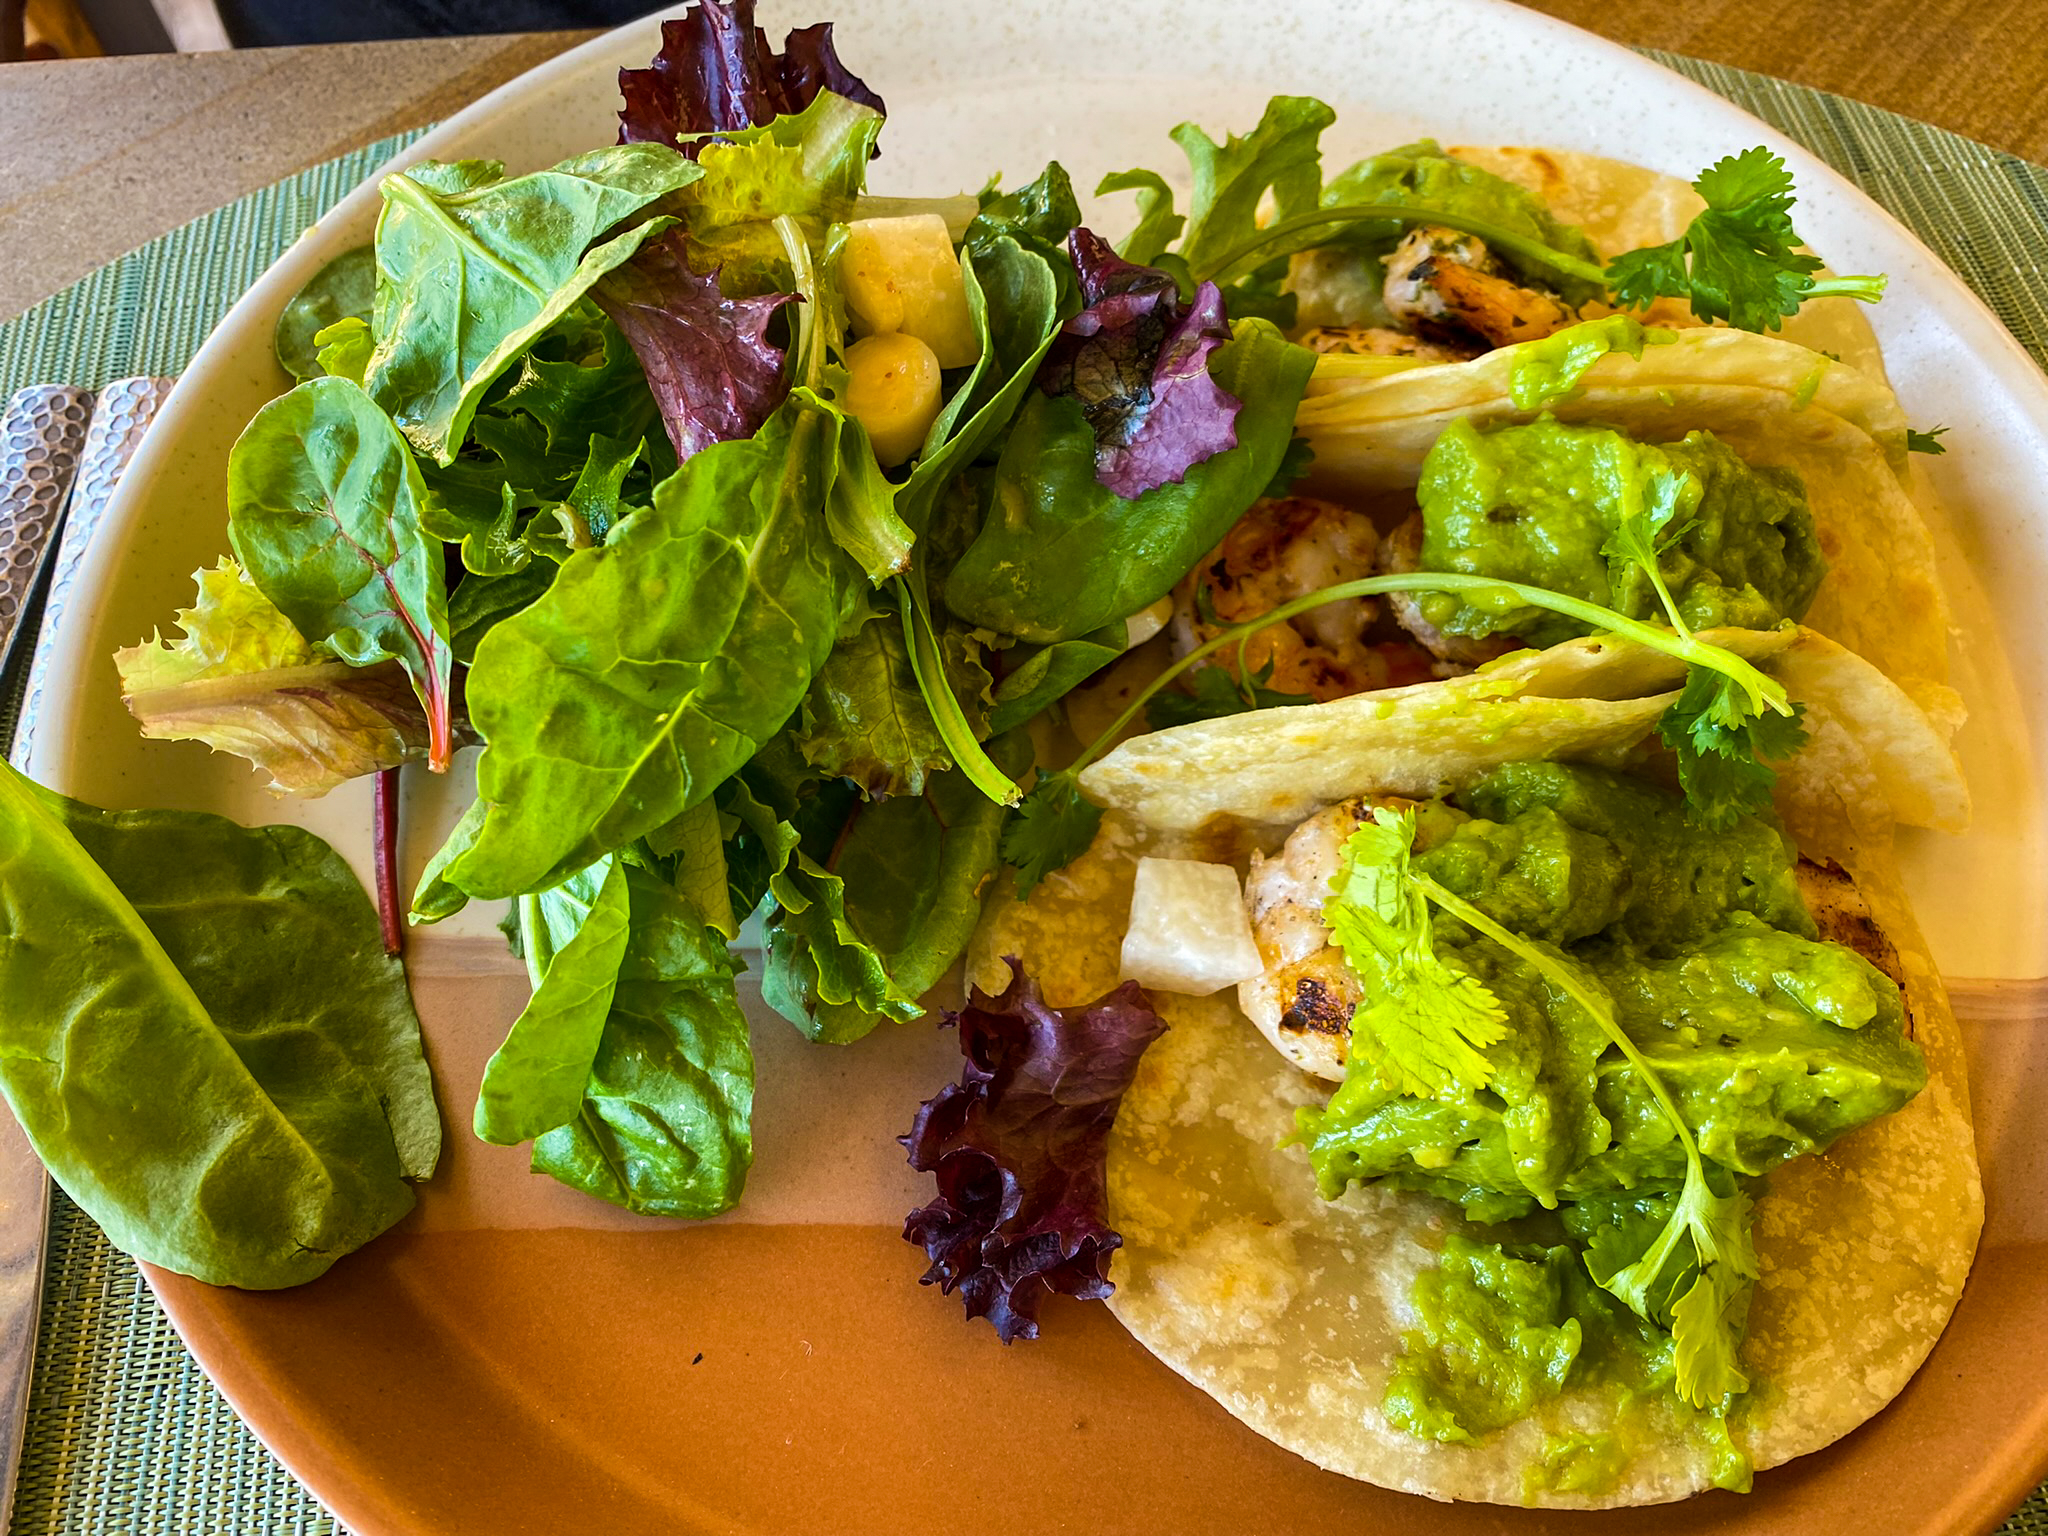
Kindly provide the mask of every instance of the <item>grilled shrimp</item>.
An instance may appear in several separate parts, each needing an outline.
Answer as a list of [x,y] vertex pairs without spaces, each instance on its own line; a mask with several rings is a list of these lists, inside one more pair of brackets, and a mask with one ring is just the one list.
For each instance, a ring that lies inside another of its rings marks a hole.
[[[1172,642],[1175,655],[1184,655],[1228,626],[1254,619],[1289,599],[1371,572],[1379,538],[1365,514],[1322,500],[1290,497],[1258,501],[1175,590]],[[1245,662],[1254,675],[1272,665],[1266,687],[1323,701],[1389,685],[1389,657],[1363,638],[1378,612],[1371,598],[1332,602],[1255,633],[1242,649]],[[1236,670],[1240,654],[1234,645],[1217,655],[1214,663]]]
[[1475,335],[1494,347],[1545,337],[1576,319],[1575,311],[1550,294],[1521,285],[1477,238],[1440,227],[1423,225],[1410,231],[1386,260],[1388,269],[1383,291],[1385,306],[1397,323],[1406,323],[1420,335],[1457,342]]
[[1434,362],[1466,361],[1477,354],[1477,349],[1432,341],[1401,331],[1375,326],[1319,326],[1304,332],[1299,343],[1320,354],[1408,357]]
[[1278,855],[1268,860],[1254,854],[1244,890],[1255,940],[1267,970],[1238,986],[1239,1007],[1283,1056],[1313,1076],[1341,1082],[1349,1052],[1351,1017],[1364,997],[1361,984],[1322,921],[1322,908],[1344,844],[1369,810],[1370,802],[1354,798],[1319,813],[1295,829]]
[[[1392,797],[1350,799],[1301,823],[1274,859],[1254,855],[1244,891],[1265,972],[1239,985],[1238,1005],[1282,1055],[1314,1076],[1340,1082],[1346,1073],[1352,1016],[1364,999],[1363,985],[1334,944],[1322,917],[1323,904],[1347,839],[1374,804],[1399,808],[1411,802]],[[1852,949],[1903,989],[1903,972],[1895,945],[1876,923],[1864,895],[1839,865],[1800,858],[1795,877],[1823,941]],[[1909,1038],[1916,1032],[1908,998],[1905,1029]]]
[[[1390,593],[1387,600],[1394,618],[1423,648],[1443,661],[1472,667],[1521,647],[1512,637],[1492,636],[1477,639],[1445,634],[1423,618],[1417,593]],[[1378,570],[1392,573],[1420,570],[1420,555],[1424,529],[1420,512],[1407,519],[1380,543]]]

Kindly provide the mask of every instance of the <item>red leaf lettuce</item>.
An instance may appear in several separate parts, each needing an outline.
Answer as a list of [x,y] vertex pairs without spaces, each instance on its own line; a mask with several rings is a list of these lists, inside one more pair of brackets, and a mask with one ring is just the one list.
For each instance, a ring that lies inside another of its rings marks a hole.
[[781,115],[800,111],[825,90],[887,114],[881,98],[841,64],[832,43],[832,23],[821,23],[788,32],[781,55],[774,52],[765,33],[754,24],[754,0],[700,0],[680,18],[662,23],[662,47],[646,70],[621,70],[620,143],[648,141],[671,145],[695,159],[699,143],[687,136],[737,131],[762,125]]
[[1096,436],[1096,479],[1110,491],[1129,500],[1166,483],[1181,483],[1190,466],[1237,445],[1236,420],[1243,403],[1219,387],[1208,374],[1208,356],[1231,335],[1220,292],[1213,282],[1202,282],[1185,305],[1171,273],[1123,261],[1104,240],[1079,227],[1068,237],[1086,307],[1066,321],[1039,371],[1037,383],[1047,394],[1075,396]]
[[938,1196],[906,1217],[904,1239],[924,1248],[931,1263],[921,1282],[961,1293],[968,1317],[986,1316],[1005,1343],[1038,1335],[1037,1309],[1048,1293],[1095,1300],[1110,1294],[1106,1261],[1122,1240],[1105,1219],[1105,1161],[1108,1133],[1144,1050],[1165,1030],[1141,987],[1129,982],[1083,1008],[1049,1008],[1014,958],[1011,985],[997,998],[974,989],[967,1008],[952,1017],[966,1059],[958,1085],[948,1085],[921,1107],[904,1144],[913,1168],[937,1175]]
[[686,236],[673,232],[649,241],[632,260],[600,280],[591,295],[628,341],[644,370],[679,460],[685,460],[713,443],[752,436],[787,396],[782,350],[765,339],[766,326],[776,310],[795,296],[784,293],[732,300],[721,293],[716,271],[699,276],[688,264]]

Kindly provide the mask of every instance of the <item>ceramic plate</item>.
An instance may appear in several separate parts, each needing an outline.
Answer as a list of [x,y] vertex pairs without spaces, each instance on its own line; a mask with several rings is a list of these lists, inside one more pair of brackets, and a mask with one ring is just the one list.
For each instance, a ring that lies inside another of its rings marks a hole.
[[[1615,155],[1681,175],[1760,140],[1785,154],[1800,183],[1800,228],[1839,270],[1888,272],[1892,290],[1873,317],[1911,420],[1954,428],[1931,472],[1951,515],[1943,536],[1977,827],[1964,839],[1916,839],[1906,848],[1920,912],[1969,1030],[1990,1213],[1978,1265],[1955,1320],[1926,1367],[1888,1411],[1834,1448],[1758,1478],[1756,1493],[1598,1518],[1431,1504],[1325,1475],[1253,1435],[1135,1346],[1101,1307],[1053,1304],[1044,1341],[1010,1349],[916,1280],[924,1260],[897,1236],[903,1213],[923,1198],[892,1138],[959,1060],[950,1036],[906,1026],[845,1050],[808,1046],[757,1006],[757,1167],[740,1211],[697,1227],[636,1219],[527,1174],[524,1151],[483,1147],[464,1131],[483,1063],[526,992],[482,912],[414,938],[410,961],[451,1138],[442,1168],[408,1221],[307,1288],[254,1295],[150,1277],[199,1359],[266,1443],[357,1532],[1082,1530],[1801,1531],[1967,1532],[1990,1528],[2048,1462],[2047,1068],[2027,1055],[2048,943],[2037,768],[2048,674],[2048,532],[2035,507],[2048,475],[2048,383],[1982,305],[1915,239],[1812,156],[1711,95],[1606,41],[1486,0],[1306,0],[1257,7],[1223,0],[1034,0],[943,8],[934,0],[806,0],[762,6],[770,33],[831,15],[844,56],[891,104],[875,191],[933,194],[976,188],[994,168],[1020,182],[1057,156],[1085,187],[1113,168],[1179,163],[1166,132],[1181,119],[1244,129],[1274,91],[1314,93],[1340,109],[1326,164],[1429,133],[1450,142],[1535,143]],[[197,357],[129,473],[72,604],[32,761],[36,777],[96,804],[204,806],[250,821],[298,819],[368,864],[369,802],[362,785],[307,805],[269,799],[236,760],[139,738],[119,702],[110,651],[148,632],[191,594],[188,573],[224,551],[224,461],[242,423],[289,383],[271,359],[269,333],[282,303],[330,256],[369,237],[379,199],[369,183],[321,220],[238,304]],[[502,88],[412,146],[405,158],[487,156],[527,170],[613,139],[616,69],[648,60],[658,43],[652,19],[605,36]],[[414,873],[468,793],[464,775],[411,774],[405,812]]]

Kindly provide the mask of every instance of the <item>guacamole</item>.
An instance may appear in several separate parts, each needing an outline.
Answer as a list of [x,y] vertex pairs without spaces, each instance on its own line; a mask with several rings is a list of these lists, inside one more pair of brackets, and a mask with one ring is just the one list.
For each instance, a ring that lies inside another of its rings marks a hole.
[[[1504,927],[1570,961],[1661,1078],[1724,1193],[1904,1105],[1927,1081],[1895,983],[1851,949],[1820,940],[1796,884],[1796,851],[1774,823],[1748,816],[1726,832],[1706,832],[1687,819],[1682,800],[1655,785],[1591,767],[1544,762],[1511,764],[1417,813],[1414,867]],[[1644,1076],[1624,1060],[1592,1018],[1534,965],[1446,913],[1433,926],[1435,955],[1448,969],[1478,977],[1506,1012],[1506,1034],[1487,1049],[1492,1075],[1484,1088],[1405,1096],[1361,1064],[1300,1132],[1325,1195],[1367,1179],[1444,1198],[1506,1235],[1494,1244],[1453,1235],[1410,1297],[1418,1319],[1383,1405],[1392,1423],[1424,1438],[1460,1441],[1521,1418],[1573,1379],[1611,1380],[1640,1395],[1663,1395],[1671,1379],[1669,1309],[1698,1271],[1674,1262],[1652,1282],[1647,1322],[1598,1286],[1642,1257],[1670,1220],[1687,1172],[1683,1149]],[[1554,1476],[1588,1477],[1604,1458],[1583,1449],[1561,1457]]]
[[[1546,416],[1532,423],[1482,430],[1466,419],[1443,431],[1426,458],[1416,493],[1423,521],[1420,568],[1498,577],[1573,595],[1638,619],[1663,620],[1663,607],[1647,574],[1632,561],[1605,552],[1620,521],[1661,498],[1672,504],[1659,569],[1688,626],[1765,628],[1804,615],[1826,570],[1803,484],[1791,470],[1750,466],[1711,432],[1694,431],[1678,442],[1650,445],[1608,427],[1562,423]],[[1587,632],[1578,620],[1519,605],[1505,595],[1495,604],[1438,593],[1420,598],[1421,616],[1445,634],[1474,638],[1508,634],[1531,646],[1547,646]]]

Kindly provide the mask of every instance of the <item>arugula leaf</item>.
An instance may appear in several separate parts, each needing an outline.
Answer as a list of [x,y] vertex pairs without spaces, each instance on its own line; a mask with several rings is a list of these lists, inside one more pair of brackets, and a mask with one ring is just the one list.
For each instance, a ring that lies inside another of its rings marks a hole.
[[260,410],[230,452],[228,494],[231,544],[250,578],[302,634],[329,646],[342,660],[360,667],[395,658],[409,674],[427,716],[429,767],[444,771],[452,754],[450,650],[442,551],[421,525],[426,491],[404,438],[361,388],[340,378],[310,379]]
[[1102,818],[1102,810],[1084,798],[1071,771],[1042,775],[1019,804],[1001,836],[1001,859],[1016,870],[1016,898],[1025,902],[1041,879],[1071,863],[1091,845]]
[[672,221],[651,215],[652,206],[701,178],[700,169],[670,148],[629,143],[580,155],[542,172],[507,180],[497,162],[422,163],[385,178],[376,245],[378,272],[374,351],[367,366],[366,387],[422,454],[444,465],[453,461],[486,389],[603,276],[631,258],[643,242]]
[[1178,238],[1186,223],[1184,218],[1175,212],[1173,190],[1159,173],[1141,169],[1106,175],[1095,188],[1096,197],[1127,190],[1137,192],[1138,222],[1116,250],[1125,261],[1144,266],[1155,265]]
[[45,1165],[118,1247],[142,1260],[216,1284],[264,1290],[307,1282],[396,1222],[414,1203],[407,1181],[428,1178],[439,1158],[441,1128],[402,965],[384,953],[377,915],[346,861],[312,834],[291,826],[243,828],[215,815],[165,811],[103,812],[46,791],[0,764],[0,900],[8,914],[9,942],[0,947],[0,1088]]
[[1944,426],[1922,431],[1909,428],[1906,435],[1906,451],[1934,455],[1946,454],[1946,446],[1938,440],[1951,429]]
[[679,815],[729,777],[796,709],[830,648],[859,574],[824,534],[819,513],[838,436],[834,414],[794,398],[753,438],[719,444],[700,452],[654,492],[654,505],[623,520],[604,546],[573,553],[546,594],[484,636],[469,681],[470,712],[488,745],[477,767],[488,816],[476,844],[448,870],[450,879],[474,896],[508,896],[540,888]]
[[735,990],[736,961],[721,938],[673,887],[653,873],[625,864],[629,935],[580,1109],[572,1119],[535,1140],[531,1167],[569,1186],[644,1215],[702,1218],[730,1209],[740,1198],[753,1155],[751,1132],[754,1068],[747,1023]]
[[1676,241],[1621,254],[1608,264],[1607,279],[1617,303],[1641,308],[1664,296],[1686,299],[1695,315],[1704,321],[1725,320],[1739,329],[1755,331],[1775,330],[1810,298],[1840,293],[1872,303],[1885,291],[1883,276],[1816,279],[1821,259],[1801,249],[1788,212],[1794,202],[1793,179],[1782,158],[1758,146],[1710,165],[1692,184],[1708,205]]
[[1686,684],[1658,722],[1659,737],[1674,751],[1689,815],[1708,828],[1725,830],[1744,814],[1768,813],[1776,774],[1768,764],[1793,757],[1807,741],[1802,705],[1792,705],[1788,715],[1755,708],[1741,686],[1728,676],[1695,664],[1689,667]]
[[1314,368],[1314,354],[1288,343],[1267,323],[1247,320],[1213,356],[1209,372],[1217,387],[1244,403],[1236,421],[1237,446],[1192,465],[1181,482],[1163,484],[1132,500],[1117,495],[1097,480],[1097,437],[1077,399],[1033,393],[1018,411],[987,494],[1005,515],[987,519],[943,584],[944,605],[971,624],[1041,645],[1082,636],[1137,611],[1166,593],[1241,515],[1277,472],[1293,434],[1293,411]]
[[1435,952],[1425,881],[1409,869],[1415,830],[1415,811],[1378,808],[1347,840],[1322,913],[1337,946],[1365,983],[1366,1000],[1352,1018],[1353,1039],[1380,1077],[1404,1095],[1427,1097],[1485,1088],[1493,1069],[1484,1052],[1506,1035],[1506,1012],[1479,978],[1445,963]]
[[512,1145],[531,1140],[568,1122],[579,1113],[628,942],[628,905],[624,864],[609,854],[555,887],[519,900],[522,952],[534,984],[533,994],[485,1068],[473,1117],[474,1133],[487,1144]]
[[273,338],[274,351],[281,365],[299,381],[334,372],[320,360],[321,335],[347,318],[367,322],[374,303],[376,272],[374,250],[367,245],[350,249],[323,266],[284,307],[279,316]]
[[1285,693],[1267,687],[1275,665],[1271,660],[1242,682],[1226,667],[1214,665],[1194,671],[1190,678],[1192,694],[1167,689],[1154,696],[1147,707],[1148,725],[1155,730],[1267,708],[1297,706],[1314,702],[1311,696]]
[[1063,280],[1071,290],[1071,273],[1062,271],[1067,236],[1081,221],[1081,212],[1067,171],[1055,160],[1035,179],[1010,192],[1003,192],[994,178],[978,195],[978,211],[964,231],[961,242],[969,256],[984,259],[997,239],[1007,237],[1023,249],[1046,259]]
[[1259,231],[1261,202],[1270,188],[1274,223],[1315,209],[1321,184],[1319,136],[1336,118],[1326,104],[1309,97],[1274,96],[1253,131],[1241,138],[1232,134],[1219,146],[1192,122],[1179,125],[1170,135],[1188,157],[1194,186],[1178,255],[1196,276],[1227,284],[1272,258],[1263,257],[1216,263]]

